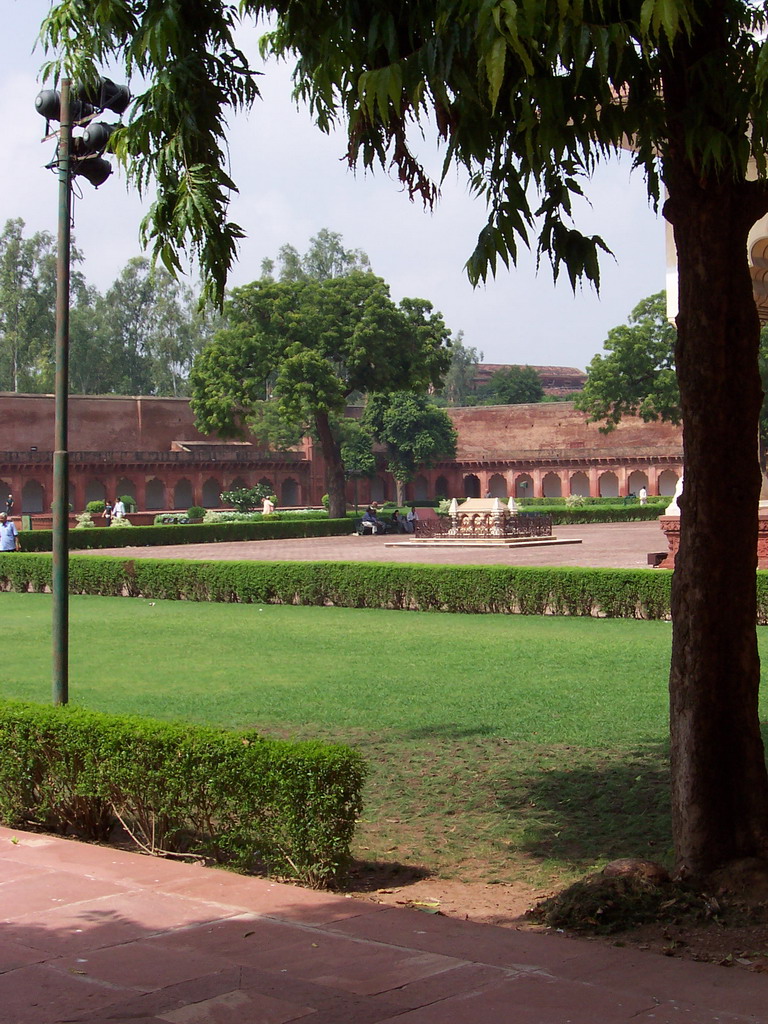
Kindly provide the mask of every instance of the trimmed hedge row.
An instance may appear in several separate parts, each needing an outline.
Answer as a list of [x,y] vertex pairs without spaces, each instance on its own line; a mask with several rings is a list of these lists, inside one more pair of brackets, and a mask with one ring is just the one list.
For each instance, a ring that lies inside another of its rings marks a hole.
[[[353,524],[346,520],[330,520],[326,518],[289,521],[159,525],[124,528],[69,530],[69,550],[109,548],[124,546],[132,547],[208,543],[220,541],[267,540],[347,535],[352,532]],[[19,532],[21,551],[52,551],[52,530],[34,530]]]
[[[614,507],[633,506],[639,506],[639,499],[635,497],[599,497],[585,496],[583,504],[575,507],[582,507],[609,506]],[[517,503],[522,506],[553,506],[566,507],[569,501],[568,497],[550,497],[524,498],[516,498]],[[672,500],[671,496],[655,496],[647,496],[647,503],[656,507],[666,508]]]
[[253,732],[233,732],[63,708],[0,701],[0,821],[11,827],[33,822],[49,829],[103,842],[119,822],[145,847],[155,852],[179,852],[197,855],[247,871],[266,870],[293,877],[312,885],[330,885],[342,880],[348,867],[350,842],[360,810],[365,768],[360,754],[342,746],[314,742],[292,743],[264,738]]
[[654,521],[663,514],[665,508],[658,505],[590,506],[570,507],[538,505],[534,508],[526,507],[523,512],[534,511],[538,514],[552,515],[553,525],[570,525],[596,523],[620,523],[638,521]]
[[[671,573],[661,570],[638,570],[496,566],[438,566],[342,562],[206,562],[159,559],[128,559],[112,556],[74,557],[70,559],[70,589],[72,593],[223,602],[324,605],[474,613],[554,614],[661,619],[669,617]],[[52,557],[45,554],[0,553],[0,590],[43,592],[50,586]],[[768,578],[762,586],[761,621],[768,621]]]

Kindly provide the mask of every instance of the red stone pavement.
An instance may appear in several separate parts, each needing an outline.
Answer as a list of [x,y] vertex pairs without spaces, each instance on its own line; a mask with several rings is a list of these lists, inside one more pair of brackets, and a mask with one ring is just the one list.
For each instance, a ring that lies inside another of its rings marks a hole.
[[554,935],[535,934],[437,916],[192,865],[54,837],[0,828],[0,1019],[6,1024],[61,1024],[65,1022],[122,1022],[134,1024],[279,1024],[303,1019],[309,1024],[493,1024],[739,1024],[768,1021],[768,979],[762,976]]
[[405,536],[356,536],[269,541],[249,541],[142,548],[120,548],[72,553],[79,554],[110,554],[131,557],[192,559],[197,560],[290,560],[307,561],[338,560],[441,564],[509,564],[513,565],[647,568],[647,553],[666,551],[668,545],[657,522],[620,524],[594,524],[572,527],[556,527],[554,532],[558,540],[574,540],[578,543],[551,546],[479,547],[428,547],[412,542]]

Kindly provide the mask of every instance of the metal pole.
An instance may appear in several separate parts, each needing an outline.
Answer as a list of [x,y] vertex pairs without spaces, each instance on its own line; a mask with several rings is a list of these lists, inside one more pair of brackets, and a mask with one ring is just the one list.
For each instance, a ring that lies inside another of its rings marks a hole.
[[60,131],[58,153],[59,198],[57,264],[55,365],[55,441],[53,459],[53,563],[52,583],[53,603],[53,703],[59,705],[68,703],[68,529],[69,525],[68,400],[71,193],[70,158],[72,131],[70,108],[71,81],[66,79],[61,82],[60,117]]

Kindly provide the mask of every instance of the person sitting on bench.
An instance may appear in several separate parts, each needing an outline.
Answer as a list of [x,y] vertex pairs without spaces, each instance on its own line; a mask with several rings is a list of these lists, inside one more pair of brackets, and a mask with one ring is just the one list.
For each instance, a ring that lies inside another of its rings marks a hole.
[[363,516],[361,522],[361,533],[369,532],[375,535],[379,532],[385,533],[386,529],[386,524],[376,516],[377,508],[373,505],[367,507],[366,511]]

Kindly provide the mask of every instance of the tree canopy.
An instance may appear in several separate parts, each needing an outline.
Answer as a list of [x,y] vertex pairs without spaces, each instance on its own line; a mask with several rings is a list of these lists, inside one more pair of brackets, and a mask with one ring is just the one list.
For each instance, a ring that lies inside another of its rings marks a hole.
[[254,415],[268,398],[274,399],[281,418],[288,423],[314,432],[320,442],[327,469],[327,483],[332,515],[344,515],[344,470],[334,418],[342,414],[348,397],[356,392],[392,391],[407,388],[424,390],[439,383],[449,359],[447,344],[449,335],[441,318],[424,299],[405,299],[395,305],[384,281],[369,272],[353,271],[341,277],[283,282],[261,280],[233,291],[225,309],[228,325],[196,361],[191,374],[192,407],[201,428],[225,436],[235,436],[254,424]]
[[[602,422],[601,431],[609,434],[625,415],[638,415],[646,422],[659,420],[679,424],[681,419],[680,399],[675,370],[674,355],[677,333],[666,317],[666,298],[663,292],[642,300],[633,310],[626,325],[621,325],[611,330],[604,344],[606,355],[596,355],[588,367],[588,379],[583,390],[574,399],[575,407],[588,414],[590,422]],[[764,461],[768,437],[768,327],[764,326],[760,333],[759,363],[764,395],[760,418],[760,433]]]
[[452,406],[460,406],[474,403],[475,397],[477,367],[483,358],[483,354],[473,347],[463,345],[463,332],[459,331],[457,335],[451,339],[450,346],[451,361],[444,378],[443,386],[439,393],[435,396],[438,403],[445,403]]
[[305,280],[328,280],[335,277],[341,277],[353,272],[370,270],[370,262],[366,253],[361,250],[349,250],[344,247],[342,235],[324,228],[311,238],[306,254],[300,254],[296,248],[289,244],[283,245],[278,252],[277,261],[267,258],[262,261],[262,279],[272,279],[277,265],[277,277],[282,282],[293,282]]
[[[573,203],[597,163],[629,144],[655,203],[665,187],[664,215],[673,227],[678,260],[679,304],[675,358],[686,452],[680,544],[672,586],[673,636],[670,682],[673,833],[679,871],[701,875],[746,856],[768,859],[768,779],[757,711],[760,671],[755,632],[757,515],[760,476],[755,442],[762,395],[758,361],[759,325],[748,267],[747,240],[750,227],[768,211],[768,46],[765,5],[744,0],[641,0],[611,5],[601,0],[430,0],[406,5],[396,0],[354,0],[336,5],[307,0],[202,0],[172,7],[143,0],[59,0],[46,18],[44,36],[72,78],[92,81],[99,63],[114,57],[146,78],[128,128],[114,135],[114,148],[142,188],[154,179],[160,188],[144,229],[157,254],[172,268],[185,245],[196,250],[212,293],[221,298],[240,228],[227,220],[228,175],[224,133],[227,112],[256,99],[256,76],[235,44],[237,17],[273,17],[264,50],[295,62],[296,95],[309,104],[321,129],[342,118],[348,127],[348,159],[352,165],[392,167],[409,194],[432,204],[438,194],[416,151],[430,122],[446,145],[444,167],[463,166],[488,210],[467,270],[475,282],[516,260],[519,244],[530,244],[574,285],[582,279],[598,284],[602,238],[585,234],[572,222]],[[728,493],[722,485],[722,463],[739,485]]]
[[452,459],[456,453],[457,433],[450,418],[444,410],[437,407],[426,395],[409,392],[397,392],[388,395],[370,394],[363,417],[363,426],[369,430],[374,439],[385,446],[388,467],[398,486],[398,503],[403,504],[405,497],[405,486],[413,477],[418,466],[431,467],[439,461]]
[[[218,319],[212,309],[198,309],[198,296],[191,287],[179,283],[162,266],[152,270],[146,257],[130,260],[104,295],[87,283],[79,267],[82,258],[76,246],[72,251],[69,390],[82,394],[111,394],[186,395],[187,376],[194,357],[206,344]],[[26,237],[23,220],[8,220],[0,239],[0,390],[42,393],[53,391],[54,369],[56,250],[54,239],[45,231]]]
[[509,366],[500,369],[493,373],[487,382],[479,388],[478,396],[481,405],[503,405],[537,403],[544,399],[544,390],[539,376],[535,369],[530,366]]
[[631,312],[627,325],[620,325],[610,330],[604,343],[605,355],[596,355],[588,366],[588,378],[583,390],[574,400],[575,407],[587,413],[591,422],[603,422],[602,431],[608,432],[616,427],[624,415],[636,415],[647,421],[665,420],[680,423],[680,400],[674,364],[675,329],[668,321],[665,292],[660,292],[641,301]]
[[[52,374],[46,373],[47,363],[51,361],[54,332],[55,286],[55,240],[46,232],[38,232],[30,238],[24,238],[24,223],[21,219],[8,220],[0,237],[0,372],[0,389],[12,391],[35,391],[42,381],[49,381]],[[73,292],[77,291],[77,277],[73,284]]]

